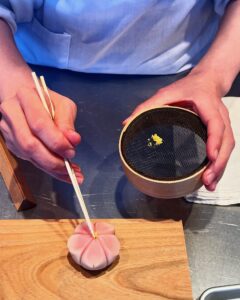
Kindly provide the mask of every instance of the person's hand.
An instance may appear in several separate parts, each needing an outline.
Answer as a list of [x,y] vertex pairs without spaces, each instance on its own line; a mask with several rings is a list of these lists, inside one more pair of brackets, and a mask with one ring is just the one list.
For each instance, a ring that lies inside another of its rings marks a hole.
[[203,175],[202,180],[206,188],[211,191],[215,190],[217,184],[223,174],[229,158],[235,144],[230,122],[228,111],[221,99],[222,95],[220,90],[214,81],[214,77],[210,75],[200,73],[200,74],[192,72],[184,78],[172,84],[161,89],[149,99],[139,105],[127,119],[122,123],[125,124],[132,120],[138,113],[153,108],[165,105],[172,105],[183,106],[191,109],[197,113],[207,127],[208,134],[207,147],[207,154],[210,161],[211,162]]
[[[70,181],[64,162],[63,158],[72,159],[75,154],[75,147],[80,143],[80,135],[74,130],[74,123],[77,109],[75,103],[71,100],[53,91],[49,91],[55,108],[55,117],[53,121],[45,109],[34,87],[29,86],[18,88],[16,92],[11,97],[2,99],[0,110],[2,117],[0,124],[0,129],[4,137],[6,144],[10,151],[18,157],[31,162],[36,166],[54,177],[67,182]],[[79,183],[83,182],[83,176],[80,169],[76,164],[72,164]]]
[[[64,162],[63,158],[73,158],[75,154],[75,148],[80,141],[80,136],[74,129],[74,122],[76,115],[76,105],[69,99],[54,92],[50,91],[55,108],[55,119],[53,121],[43,106],[37,94],[31,74],[31,70],[24,60],[21,54],[17,49],[12,32],[8,24],[4,20],[0,19],[0,38],[1,42],[0,53],[0,112],[2,115],[0,122],[0,130],[4,137],[7,146],[16,156],[29,161],[39,168],[55,177],[64,181],[70,181]],[[79,183],[83,181],[83,176],[78,165],[72,164]]]

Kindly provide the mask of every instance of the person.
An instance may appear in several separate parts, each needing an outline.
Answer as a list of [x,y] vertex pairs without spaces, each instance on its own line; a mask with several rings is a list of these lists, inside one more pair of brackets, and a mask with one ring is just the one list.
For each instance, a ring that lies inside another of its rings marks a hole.
[[[75,149],[80,141],[80,135],[74,130],[74,122],[76,115],[76,106],[73,101],[50,90],[56,112],[54,123],[49,117],[41,104],[35,89],[28,63],[50,66],[84,72],[123,74],[175,74],[186,70],[190,70],[187,76],[170,85],[160,89],[151,98],[140,104],[123,123],[127,122],[141,111],[166,104],[175,104],[190,107],[200,115],[208,130],[207,154],[211,162],[203,175],[202,181],[208,190],[213,191],[222,175],[234,146],[234,139],[229,118],[228,112],[221,99],[229,90],[240,69],[240,1],[214,0],[191,0],[187,1],[175,0],[170,1],[162,0],[124,0],[112,1],[83,0],[79,1],[41,0],[18,1],[14,0],[0,0],[0,110],[2,115],[0,129],[10,150],[19,157],[26,160],[60,180],[69,181],[62,157],[72,159],[75,154]],[[79,183],[84,179],[79,166],[73,164]]]

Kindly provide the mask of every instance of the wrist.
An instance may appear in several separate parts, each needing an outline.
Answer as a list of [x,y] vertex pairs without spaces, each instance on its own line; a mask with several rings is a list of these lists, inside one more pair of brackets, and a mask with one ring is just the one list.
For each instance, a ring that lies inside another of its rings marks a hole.
[[7,23],[6,23],[0,19],[0,39],[1,43],[0,52],[0,103],[4,100],[15,96],[18,90],[23,86],[30,86],[33,84],[31,74],[31,70],[24,60],[21,54],[18,50],[15,43],[11,30]]
[[12,68],[11,67],[7,68],[7,71],[3,72],[0,76],[0,103],[4,100],[14,97],[17,93],[17,91],[23,87],[24,86],[25,87],[34,88],[34,86],[31,74],[31,70],[29,66],[27,65],[22,65],[24,66],[20,66]]
[[215,68],[214,66],[212,67],[210,66],[206,67],[199,65],[195,66],[188,75],[199,76],[206,82],[208,86],[211,86],[219,97],[224,97],[230,89],[234,78],[231,78],[224,70]]

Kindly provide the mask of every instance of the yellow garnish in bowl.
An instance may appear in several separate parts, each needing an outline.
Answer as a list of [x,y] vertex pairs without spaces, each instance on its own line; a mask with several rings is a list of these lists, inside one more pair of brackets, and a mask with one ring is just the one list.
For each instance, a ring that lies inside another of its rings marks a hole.
[[148,139],[148,145],[147,143],[148,147],[149,147],[161,145],[163,143],[163,139],[155,133],[155,134],[152,135],[151,138]]

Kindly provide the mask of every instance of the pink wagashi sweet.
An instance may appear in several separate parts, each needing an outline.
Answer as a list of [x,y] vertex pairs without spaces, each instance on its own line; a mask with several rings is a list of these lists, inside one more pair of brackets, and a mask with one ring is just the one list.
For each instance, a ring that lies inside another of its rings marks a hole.
[[91,270],[99,270],[104,268],[108,266],[118,257],[120,249],[120,245],[119,241],[115,235],[115,231],[113,225],[106,223],[102,222],[98,222],[93,224],[94,231],[96,235],[96,238],[93,237],[89,230],[88,225],[84,222],[75,228],[74,234],[69,238],[67,243],[68,249],[74,261],[79,265],[86,269]]

